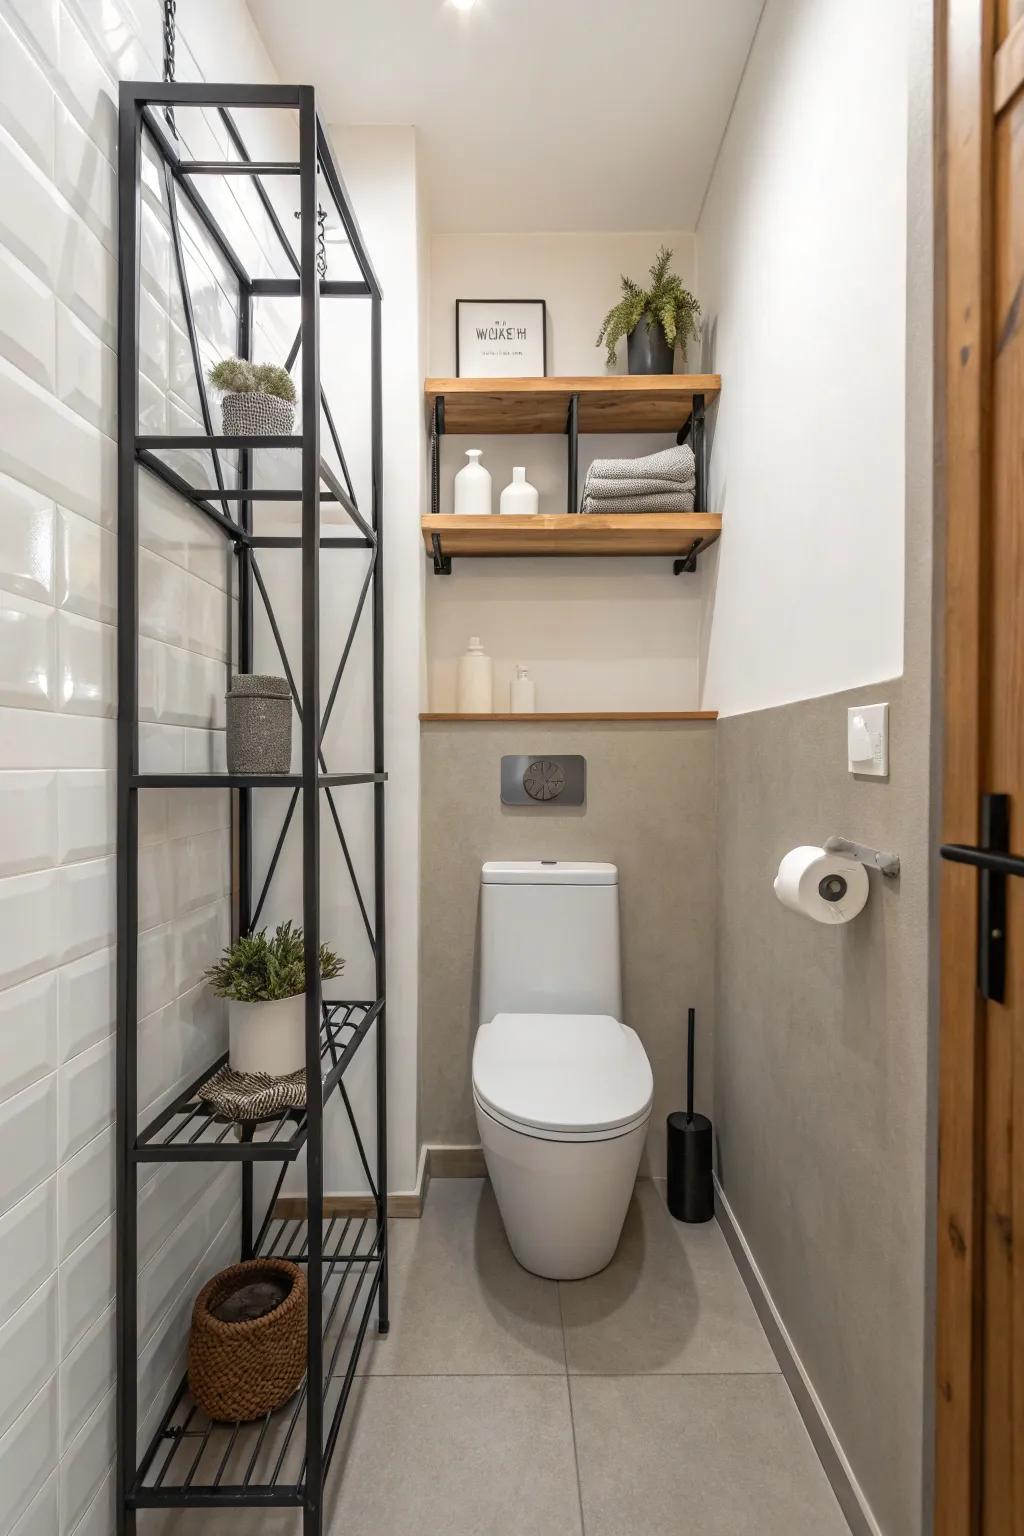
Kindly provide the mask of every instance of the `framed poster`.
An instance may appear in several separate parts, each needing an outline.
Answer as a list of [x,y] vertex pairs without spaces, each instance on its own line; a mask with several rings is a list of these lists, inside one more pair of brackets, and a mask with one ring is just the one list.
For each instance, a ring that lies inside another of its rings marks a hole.
[[456,376],[468,378],[513,377],[542,377],[546,375],[546,305],[544,300],[456,300]]

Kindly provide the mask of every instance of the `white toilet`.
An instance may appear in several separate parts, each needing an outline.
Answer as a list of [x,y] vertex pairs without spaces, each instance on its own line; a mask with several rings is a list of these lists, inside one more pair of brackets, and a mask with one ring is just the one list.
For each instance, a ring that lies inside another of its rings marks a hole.
[[512,1251],[526,1269],[548,1278],[577,1279],[599,1271],[611,1261],[620,1237],[651,1115],[654,1076],[639,1036],[622,1022],[617,868],[612,864],[546,861],[485,863],[482,871],[481,914],[480,1024],[473,1054],[474,1105],[485,1160]]

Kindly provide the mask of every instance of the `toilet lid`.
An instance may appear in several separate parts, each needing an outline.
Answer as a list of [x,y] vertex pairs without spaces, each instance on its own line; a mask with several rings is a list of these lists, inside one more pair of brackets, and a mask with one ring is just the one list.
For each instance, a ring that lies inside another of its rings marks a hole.
[[634,1031],[608,1015],[503,1014],[478,1028],[473,1059],[473,1087],[482,1104],[523,1126],[543,1130],[583,1133],[615,1129],[637,1120],[649,1110],[653,1094],[653,1076],[643,1045]]

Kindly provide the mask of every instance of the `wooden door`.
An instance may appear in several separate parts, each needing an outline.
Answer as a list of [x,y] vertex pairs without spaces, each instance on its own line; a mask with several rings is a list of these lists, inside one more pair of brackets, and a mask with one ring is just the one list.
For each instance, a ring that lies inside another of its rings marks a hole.
[[1024,1536],[1024,856],[1024,734],[1024,0],[947,0],[939,29],[940,143],[944,149],[946,466],[945,742],[940,937],[939,1193],[937,1275],[936,1536]]

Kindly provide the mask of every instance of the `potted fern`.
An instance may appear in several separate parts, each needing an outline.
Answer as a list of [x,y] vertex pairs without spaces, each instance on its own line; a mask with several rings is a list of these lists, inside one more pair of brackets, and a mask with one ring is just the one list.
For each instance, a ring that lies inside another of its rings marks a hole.
[[669,268],[673,253],[663,245],[650,269],[650,287],[645,289],[623,274],[621,278],[623,296],[605,317],[596,344],[606,344],[608,368],[615,369],[617,344],[624,335],[627,339],[627,364],[629,374],[667,374],[673,372],[673,351],[677,341],[682,351],[685,368],[687,339],[698,337],[699,303]]
[[[305,956],[302,930],[289,921],[279,925],[270,939],[265,929],[242,937],[225,949],[220,959],[204,973],[215,995],[228,998],[230,1066],[237,1072],[266,1074],[273,1077],[285,1076],[305,1068]],[[339,976],[344,963],[323,944],[320,948],[320,971],[323,981]]]
[[222,424],[225,435],[236,436],[288,435],[292,431],[296,393],[293,379],[285,368],[271,364],[258,364],[232,356],[221,360],[209,370],[208,377],[211,384],[222,393]]

